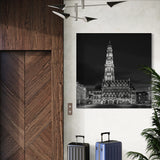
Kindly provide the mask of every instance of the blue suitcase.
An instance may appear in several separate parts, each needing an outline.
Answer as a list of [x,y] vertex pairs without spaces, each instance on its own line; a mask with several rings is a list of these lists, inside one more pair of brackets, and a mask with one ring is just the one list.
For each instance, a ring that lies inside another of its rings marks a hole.
[[[122,160],[122,143],[119,141],[114,140],[110,140],[110,132],[103,132],[105,133],[101,133],[101,142],[96,142],[96,149],[95,147],[96,153],[95,160]],[[108,141],[103,141],[103,136],[104,134],[108,134]]]

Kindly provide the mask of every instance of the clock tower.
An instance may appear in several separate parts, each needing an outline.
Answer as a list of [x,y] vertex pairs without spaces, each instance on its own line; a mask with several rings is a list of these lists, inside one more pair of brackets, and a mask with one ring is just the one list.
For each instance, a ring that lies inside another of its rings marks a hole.
[[106,61],[104,67],[105,65],[104,80],[105,81],[115,81],[114,67],[113,56],[113,51],[112,46],[110,40],[109,43],[107,47],[106,54]]

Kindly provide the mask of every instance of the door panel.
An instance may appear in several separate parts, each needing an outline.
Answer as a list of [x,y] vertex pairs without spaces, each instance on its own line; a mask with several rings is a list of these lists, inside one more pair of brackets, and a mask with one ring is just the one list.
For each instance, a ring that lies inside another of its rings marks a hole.
[[51,123],[50,123],[43,129],[44,130],[40,132],[37,137],[35,137],[33,141],[27,146],[25,156],[25,160],[51,160],[52,158],[52,152],[51,148],[52,144],[50,143],[52,143],[51,138]]
[[23,160],[24,158],[24,53],[6,52],[2,53],[0,53],[0,64],[1,70],[0,74],[1,78],[1,95],[0,118],[0,159],[2,160],[11,159]]
[[52,155],[51,152],[52,151],[51,147],[52,147],[51,143],[52,139],[51,126],[51,62],[51,57],[50,53],[46,52],[26,52],[25,55],[25,160],[50,160]]
[[1,72],[1,101],[0,112],[1,119],[0,128],[0,159],[3,160],[52,160],[52,135],[51,100],[51,56],[50,52],[46,51],[35,51],[13,52],[14,51],[6,52],[0,52]]

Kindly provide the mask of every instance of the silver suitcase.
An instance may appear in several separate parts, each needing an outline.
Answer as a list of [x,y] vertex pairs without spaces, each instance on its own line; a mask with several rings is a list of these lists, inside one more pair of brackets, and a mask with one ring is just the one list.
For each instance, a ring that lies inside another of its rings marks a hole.
[[[84,143],[84,136],[80,135],[76,135],[76,142],[72,142],[68,144],[67,148],[68,152],[68,160],[89,160],[89,145],[88,143]],[[81,143],[77,141],[78,137],[82,137],[83,139],[83,143]]]

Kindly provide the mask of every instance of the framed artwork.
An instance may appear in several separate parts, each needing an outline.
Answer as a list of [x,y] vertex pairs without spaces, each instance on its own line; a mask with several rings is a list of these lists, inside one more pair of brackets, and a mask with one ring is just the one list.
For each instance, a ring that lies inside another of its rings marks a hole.
[[76,98],[77,108],[151,108],[151,77],[145,74],[141,69],[144,65],[145,66],[151,67],[152,38],[151,33],[99,33],[77,33],[77,61]]

